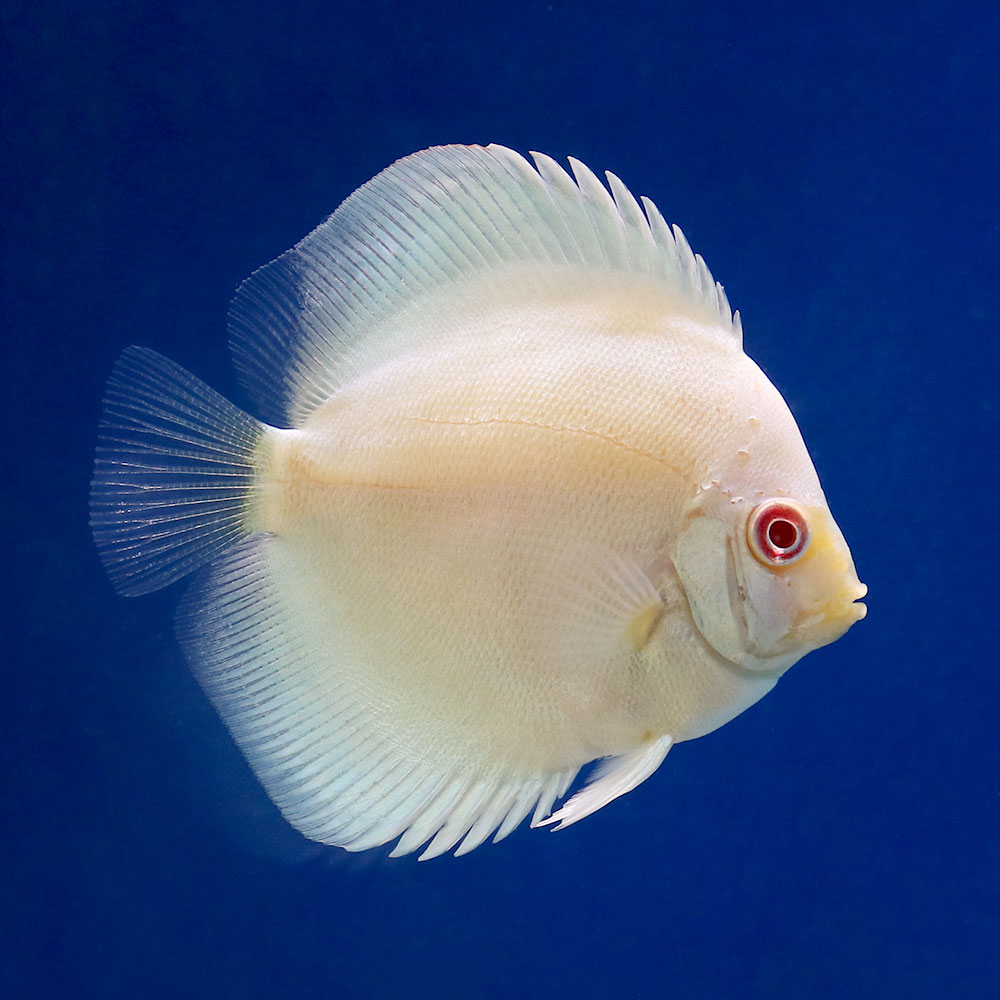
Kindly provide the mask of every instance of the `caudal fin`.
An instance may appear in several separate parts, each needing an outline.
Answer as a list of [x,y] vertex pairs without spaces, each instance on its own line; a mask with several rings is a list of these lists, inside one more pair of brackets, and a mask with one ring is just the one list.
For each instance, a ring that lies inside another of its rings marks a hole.
[[100,428],[90,502],[90,523],[100,556],[117,592],[131,596],[152,592],[179,579],[212,560],[245,533],[255,488],[258,446],[267,428],[182,368],[148,348],[130,347],[121,354],[109,378]]

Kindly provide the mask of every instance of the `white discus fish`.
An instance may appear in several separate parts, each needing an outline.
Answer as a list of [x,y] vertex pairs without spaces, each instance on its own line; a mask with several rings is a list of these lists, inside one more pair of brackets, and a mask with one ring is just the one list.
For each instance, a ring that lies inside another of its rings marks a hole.
[[[197,676],[270,796],[297,830],[318,841],[360,851],[399,838],[391,854],[468,852],[492,835],[499,841],[533,811],[533,824],[570,825],[633,788],[656,769],[674,743],[707,734],[759,700],[802,655],[837,638],[866,613],[851,554],[830,512],[793,416],[771,382],[742,350],[741,323],[703,262],[647,198],[640,205],[612,173],[607,188],[582,164],[571,159],[572,177],[550,158],[533,153],[534,165],[506,148],[448,146],[403,158],[357,191],[318,229],[240,286],[231,310],[232,346],[240,373],[267,424],[247,415],[179,367],[144,347],[126,349],[110,376],[91,497],[93,536],[116,589],[127,596],[148,593],[199,570],[179,613],[178,632]],[[550,816],[583,764],[603,758],[590,782]]]

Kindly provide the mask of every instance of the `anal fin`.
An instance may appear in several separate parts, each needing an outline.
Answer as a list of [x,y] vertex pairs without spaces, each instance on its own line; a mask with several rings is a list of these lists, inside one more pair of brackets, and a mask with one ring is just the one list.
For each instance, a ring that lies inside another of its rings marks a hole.
[[307,837],[352,851],[364,850],[399,839],[390,856],[411,853],[429,841],[421,861],[455,849],[457,854],[468,853],[495,832],[495,841],[506,836],[535,808],[544,816],[573,780],[577,768],[553,772],[486,769],[431,758],[433,743],[408,744],[391,725],[392,721],[356,680],[356,664],[332,643],[317,642],[306,611],[290,595],[289,576],[296,567],[284,558],[281,538],[260,534],[240,540],[195,579],[178,614],[178,634],[195,674],[269,795],[290,823]]

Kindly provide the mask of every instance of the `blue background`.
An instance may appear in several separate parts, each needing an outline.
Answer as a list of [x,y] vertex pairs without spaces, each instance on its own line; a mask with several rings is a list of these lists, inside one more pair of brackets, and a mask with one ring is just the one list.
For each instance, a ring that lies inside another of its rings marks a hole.
[[[233,5],[181,3],[0,4],[2,263],[2,521],[6,536],[2,634],[0,994],[9,997],[982,997],[1000,994],[997,573],[998,147],[997,6],[984,3],[723,4],[675,2],[436,5],[380,1]],[[318,848],[290,831],[258,788],[182,661],[170,628],[179,588],[131,602],[113,595],[88,536],[86,496],[103,383],[118,351],[131,342],[155,347],[245,405],[226,356],[225,311],[236,283],[304,235],[357,186],[399,156],[437,142],[494,142],[580,158],[596,170],[611,169],[681,225],[744,314],[747,348],[787,395],[870,591],[869,618],[838,643],[808,656],[756,707],[708,738],[679,746],[648,783],[567,833],[520,830],[502,845],[425,864]]]

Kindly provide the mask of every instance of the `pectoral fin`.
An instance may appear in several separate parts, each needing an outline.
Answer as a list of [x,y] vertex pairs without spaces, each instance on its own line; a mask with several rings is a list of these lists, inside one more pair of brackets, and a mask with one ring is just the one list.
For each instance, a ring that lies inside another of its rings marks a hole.
[[606,547],[588,545],[561,554],[554,559],[539,585],[538,626],[554,659],[583,663],[602,660],[623,650],[643,651],[661,622],[666,607],[661,596],[643,569],[631,558]]

